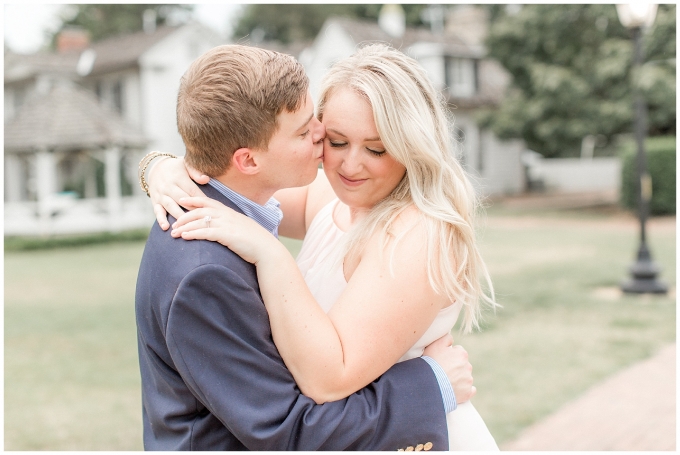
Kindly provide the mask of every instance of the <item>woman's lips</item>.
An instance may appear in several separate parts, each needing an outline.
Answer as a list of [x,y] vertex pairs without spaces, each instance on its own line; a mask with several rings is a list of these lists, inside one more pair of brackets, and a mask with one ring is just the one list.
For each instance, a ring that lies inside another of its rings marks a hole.
[[345,185],[353,187],[359,186],[364,183],[367,179],[360,179],[352,180],[345,177],[340,174],[337,175],[339,175],[341,180]]

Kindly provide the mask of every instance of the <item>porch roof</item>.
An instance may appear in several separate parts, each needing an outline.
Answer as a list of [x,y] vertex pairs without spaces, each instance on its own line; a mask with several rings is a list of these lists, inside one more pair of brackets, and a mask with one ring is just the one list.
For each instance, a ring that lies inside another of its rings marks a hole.
[[19,54],[11,52],[5,52],[4,57],[4,83],[8,84],[20,82],[46,73],[52,74],[69,75],[74,74],[77,62],[80,56],[80,52],[73,51],[60,54],[55,53],[41,52],[33,54]]
[[391,36],[380,27],[376,22],[352,18],[334,16],[328,19],[324,27],[334,24],[338,25],[349,34],[357,45],[368,42],[380,42],[389,43],[392,47],[405,51],[409,47],[417,43],[435,43],[441,45],[445,54],[453,56],[473,58],[480,58],[484,56],[484,51],[483,47],[471,45],[466,43],[453,33],[436,34],[424,27],[406,27],[403,36],[396,38]]
[[5,153],[13,153],[30,152],[41,149],[75,150],[104,148],[113,145],[134,148],[143,148],[148,141],[138,129],[129,125],[117,114],[102,107],[92,93],[67,82],[57,83],[47,94],[27,100],[14,119],[4,126],[4,143]]

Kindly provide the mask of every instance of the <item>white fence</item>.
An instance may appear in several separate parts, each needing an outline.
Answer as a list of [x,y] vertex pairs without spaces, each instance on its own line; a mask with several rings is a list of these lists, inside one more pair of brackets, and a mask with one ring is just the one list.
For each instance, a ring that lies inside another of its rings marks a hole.
[[528,170],[530,180],[542,182],[546,190],[564,193],[579,193],[613,191],[618,195],[621,187],[621,174],[622,164],[619,157],[600,157],[591,159],[571,158],[539,159],[532,160]]
[[122,197],[121,209],[114,215],[110,213],[106,198],[72,200],[70,203],[62,203],[54,206],[53,214],[46,218],[39,215],[37,202],[6,202],[4,209],[4,234],[34,236],[38,235],[77,234],[99,232],[116,232],[130,229],[151,227],[155,219],[150,202],[147,196]]

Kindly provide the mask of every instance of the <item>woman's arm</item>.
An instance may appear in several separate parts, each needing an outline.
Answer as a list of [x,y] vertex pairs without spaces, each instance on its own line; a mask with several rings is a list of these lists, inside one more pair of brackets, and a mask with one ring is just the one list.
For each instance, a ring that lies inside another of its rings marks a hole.
[[[245,259],[256,264],[261,292],[269,313],[274,340],[285,362],[303,393],[319,403],[341,399],[360,389],[386,371],[422,336],[446,302],[444,298],[434,293],[428,282],[426,268],[425,227],[418,223],[407,232],[394,250],[391,274],[389,265],[391,244],[384,252],[378,234],[370,240],[345,290],[327,315],[316,303],[290,254],[280,243],[268,241],[266,236],[254,232],[251,224],[239,228],[240,218],[221,212],[216,223],[211,222],[210,230],[201,225],[201,218],[210,212],[199,209],[179,220],[174,234],[186,239],[203,238],[220,241]],[[395,236],[418,218],[414,210],[406,212],[395,225]]]
[[[176,159],[165,158],[157,162],[148,172],[147,180],[149,188],[149,193],[157,220],[162,230],[167,230],[169,226],[167,219],[168,213],[178,219],[185,213],[179,206],[179,200],[184,197],[197,196],[204,196],[200,189],[195,182],[202,184],[208,183],[209,177],[188,166],[181,157]],[[313,183],[304,187],[281,189],[273,195],[280,203],[284,217],[279,228],[280,235],[302,240],[311,221],[318,211],[333,198],[334,194],[323,171],[319,170],[317,177]]]
[[[446,299],[434,293],[427,278],[426,265],[425,228],[417,224],[397,245],[392,260],[392,275],[389,262],[392,244],[384,251],[378,234],[370,240],[343,293],[327,315],[314,300],[299,272],[291,274],[289,268],[295,266],[279,248],[275,257],[257,262],[258,278],[262,295],[269,313],[274,340],[284,360],[304,393],[318,402],[334,401],[346,397],[374,380],[393,365],[410,349],[429,327],[440,309],[446,305]],[[403,219],[395,229],[405,229]]]

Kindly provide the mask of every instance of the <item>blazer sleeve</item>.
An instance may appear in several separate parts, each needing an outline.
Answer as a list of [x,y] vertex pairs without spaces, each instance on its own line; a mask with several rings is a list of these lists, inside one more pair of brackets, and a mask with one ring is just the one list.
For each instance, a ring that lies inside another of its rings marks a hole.
[[374,382],[346,399],[319,405],[301,393],[273,343],[268,316],[258,290],[254,289],[230,269],[221,265],[210,264],[197,267],[183,279],[178,288],[171,306],[166,328],[166,341],[176,368],[196,398],[214,415],[250,450],[394,450],[422,444],[435,450],[448,450],[448,435],[441,393],[431,368],[420,358],[397,364]]

